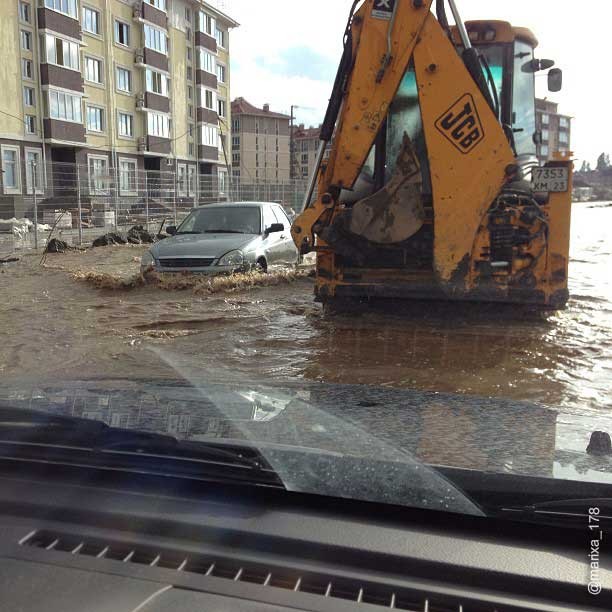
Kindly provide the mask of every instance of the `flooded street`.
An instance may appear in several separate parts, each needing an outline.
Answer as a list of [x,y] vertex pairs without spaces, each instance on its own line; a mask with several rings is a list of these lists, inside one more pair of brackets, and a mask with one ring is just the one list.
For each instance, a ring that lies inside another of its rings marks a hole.
[[[0,280],[3,302],[0,318],[3,335],[0,351],[0,376],[4,384],[49,383],[96,378],[171,380],[180,377],[209,382],[244,381],[271,383],[304,381],[361,384],[542,402],[562,413],[603,417],[612,406],[612,235],[612,208],[603,204],[582,204],[574,206],[570,305],[566,311],[545,316],[510,315],[494,306],[484,308],[462,305],[416,307],[403,314],[372,312],[353,315],[327,315],[313,302],[311,278],[271,278],[273,285],[247,289],[236,288],[168,290],[153,286],[129,287],[145,247],[113,247],[81,253],[48,256],[45,269],[39,266],[40,256],[28,255],[16,264],[0,266]],[[127,287],[97,288],[117,285],[119,279],[127,279]]]

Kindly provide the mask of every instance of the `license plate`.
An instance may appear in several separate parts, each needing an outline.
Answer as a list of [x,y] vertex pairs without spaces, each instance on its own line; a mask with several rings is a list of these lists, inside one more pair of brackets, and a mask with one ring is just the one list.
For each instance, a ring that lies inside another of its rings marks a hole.
[[542,168],[532,168],[532,187],[535,192],[567,192],[569,187],[569,169],[565,167],[555,167],[551,168],[546,167]]

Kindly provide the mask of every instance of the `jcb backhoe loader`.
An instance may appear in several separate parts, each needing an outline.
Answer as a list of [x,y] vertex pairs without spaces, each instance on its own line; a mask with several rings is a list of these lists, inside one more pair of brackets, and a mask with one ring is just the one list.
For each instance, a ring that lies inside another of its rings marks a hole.
[[[572,164],[569,153],[560,154],[541,167],[536,156],[535,73],[552,67],[553,61],[535,59],[536,38],[529,30],[498,21],[462,22],[454,0],[448,0],[456,25],[449,27],[445,0],[437,0],[434,14],[431,0],[365,0],[358,9],[359,0],[353,4],[344,38],[345,46],[321,134],[316,170],[311,179],[303,211],[294,222],[291,233],[301,253],[317,251],[316,297],[324,302],[377,297],[523,303],[545,308],[561,308],[566,304],[572,181]],[[553,69],[548,74],[550,91],[560,91],[562,71]]]

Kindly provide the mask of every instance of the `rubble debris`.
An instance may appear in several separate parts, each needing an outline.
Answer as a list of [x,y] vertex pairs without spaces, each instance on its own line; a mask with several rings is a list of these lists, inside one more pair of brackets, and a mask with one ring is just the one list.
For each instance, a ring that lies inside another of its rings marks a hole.
[[606,432],[600,431],[596,431],[592,433],[588,447],[586,452],[591,455],[601,456],[612,455],[612,441],[610,435]]
[[97,247],[119,245],[125,245],[129,242],[119,234],[115,232],[111,232],[99,237],[93,241],[92,246]]
[[46,249],[46,253],[64,253],[73,249],[66,242],[59,239],[53,238],[48,243]]
[[155,239],[151,233],[146,230],[143,226],[138,225],[133,227],[128,231],[127,236],[127,241],[131,244],[151,244],[155,242]]
[[0,265],[5,264],[13,263],[21,261],[19,257],[9,257],[7,258],[0,258]]

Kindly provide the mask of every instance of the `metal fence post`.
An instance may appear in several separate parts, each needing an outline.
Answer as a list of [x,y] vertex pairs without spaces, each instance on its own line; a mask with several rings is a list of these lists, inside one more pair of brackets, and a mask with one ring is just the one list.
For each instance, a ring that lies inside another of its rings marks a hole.
[[[114,184],[114,192],[115,214],[115,230],[118,231],[119,229],[119,200],[118,177],[118,170],[116,162],[113,174],[110,179]],[[111,196],[113,192],[113,187],[111,185]]]
[[38,210],[36,188],[36,163],[33,159],[31,163],[32,169],[32,183],[33,195],[34,217],[34,245],[36,251],[38,248]]
[[78,240],[79,246],[82,246],[83,242],[82,214],[81,188],[80,181],[80,175],[79,166],[80,165],[76,164],[77,193],[78,220]]
[[148,174],[146,169],[143,170],[144,176],[144,180],[145,202],[145,214],[146,230],[149,231],[149,204],[148,181]]

